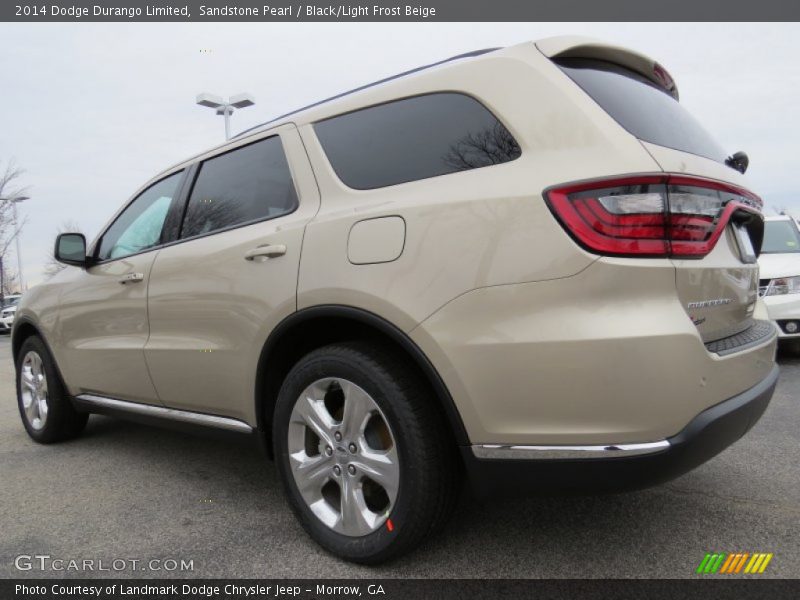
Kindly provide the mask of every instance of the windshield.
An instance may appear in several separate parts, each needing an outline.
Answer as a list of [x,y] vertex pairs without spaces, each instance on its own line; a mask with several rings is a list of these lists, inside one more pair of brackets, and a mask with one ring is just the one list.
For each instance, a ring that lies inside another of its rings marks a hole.
[[796,253],[800,252],[800,234],[797,227],[793,221],[787,220],[779,221],[765,221],[765,227],[764,238],[761,253]]
[[555,59],[557,65],[624,128],[640,140],[701,156],[724,163],[727,154],[694,117],[675,99],[640,74],[615,64],[603,61],[577,58]]
[[4,307],[16,306],[20,299],[20,295],[16,297],[6,297],[3,306]]

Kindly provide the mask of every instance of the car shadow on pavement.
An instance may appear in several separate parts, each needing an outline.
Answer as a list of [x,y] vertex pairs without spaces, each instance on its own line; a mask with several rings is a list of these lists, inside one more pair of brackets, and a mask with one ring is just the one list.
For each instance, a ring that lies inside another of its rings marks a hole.
[[[532,497],[478,502],[465,490],[449,523],[441,535],[433,537],[416,552],[387,565],[372,568],[346,563],[322,551],[302,532],[285,501],[275,469],[251,437],[239,435],[221,439],[210,435],[182,432],[93,415],[81,444],[93,445],[92,455],[115,455],[123,460],[137,483],[171,498],[165,505],[170,517],[160,516],[202,536],[214,536],[217,523],[223,522],[229,534],[246,548],[256,548],[274,576],[338,577],[359,576],[386,577],[575,577],[577,565],[585,565],[581,576],[690,576],[698,553],[719,535],[719,523],[726,523],[740,508],[726,509],[726,499],[691,493],[676,493],[676,486],[702,490],[718,488],[719,482],[700,469],[671,484],[643,491],[618,494]],[[229,576],[236,572],[222,563],[202,576]],[[311,572],[297,562],[299,556],[315,555],[316,566]],[[183,544],[180,527],[173,541],[179,547]]]
[[784,343],[779,343],[776,359],[779,364],[800,364],[800,348]]

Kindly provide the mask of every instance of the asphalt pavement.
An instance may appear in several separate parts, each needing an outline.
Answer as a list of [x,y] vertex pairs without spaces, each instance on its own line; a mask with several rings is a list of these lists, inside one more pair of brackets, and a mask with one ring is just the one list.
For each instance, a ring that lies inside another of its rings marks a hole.
[[[690,578],[706,552],[767,552],[775,554],[764,576],[800,578],[800,358],[780,355],[782,372],[775,397],[761,421],[739,442],[695,471],[660,487],[621,495],[530,498],[478,503],[465,493],[446,531],[409,556],[382,567],[364,567],[344,562],[319,549],[306,535],[285,503],[275,469],[248,439],[222,439],[92,416],[83,437],[63,444],[44,446],[31,442],[22,427],[16,405],[9,338],[0,337],[0,577],[84,577],[88,576],[240,578],[439,577],[511,578],[579,577],[622,578]],[[93,570],[71,570],[86,560],[92,560]]]

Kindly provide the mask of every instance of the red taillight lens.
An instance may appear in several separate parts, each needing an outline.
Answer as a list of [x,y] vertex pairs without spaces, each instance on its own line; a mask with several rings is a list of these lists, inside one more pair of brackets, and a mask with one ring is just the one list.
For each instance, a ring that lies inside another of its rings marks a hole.
[[762,204],[760,199],[748,191],[721,183],[683,176],[655,175],[570,185],[547,190],[545,195],[551,209],[571,235],[588,250],[605,255],[650,257],[679,256],[684,258],[705,256],[711,251],[734,212],[741,211],[759,214]]

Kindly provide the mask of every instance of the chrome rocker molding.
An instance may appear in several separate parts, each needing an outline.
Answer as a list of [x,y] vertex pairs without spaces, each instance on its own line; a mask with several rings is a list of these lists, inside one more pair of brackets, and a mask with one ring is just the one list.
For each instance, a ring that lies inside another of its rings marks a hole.
[[206,414],[180,410],[113,399],[85,393],[74,398],[78,403],[86,406],[90,409],[94,406],[100,408],[111,409],[151,417],[161,418],[196,425],[206,426],[244,433],[252,433],[252,427],[242,421],[234,419]]
[[546,446],[485,444],[471,446],[475,457],[481,459],[502,460],[509,459],[532,460],[577,459],[610,459],[651,454],[667,450],[671,444],[667,439],[654,442],[605,445],[586,445],[582,446],[562,445]]

